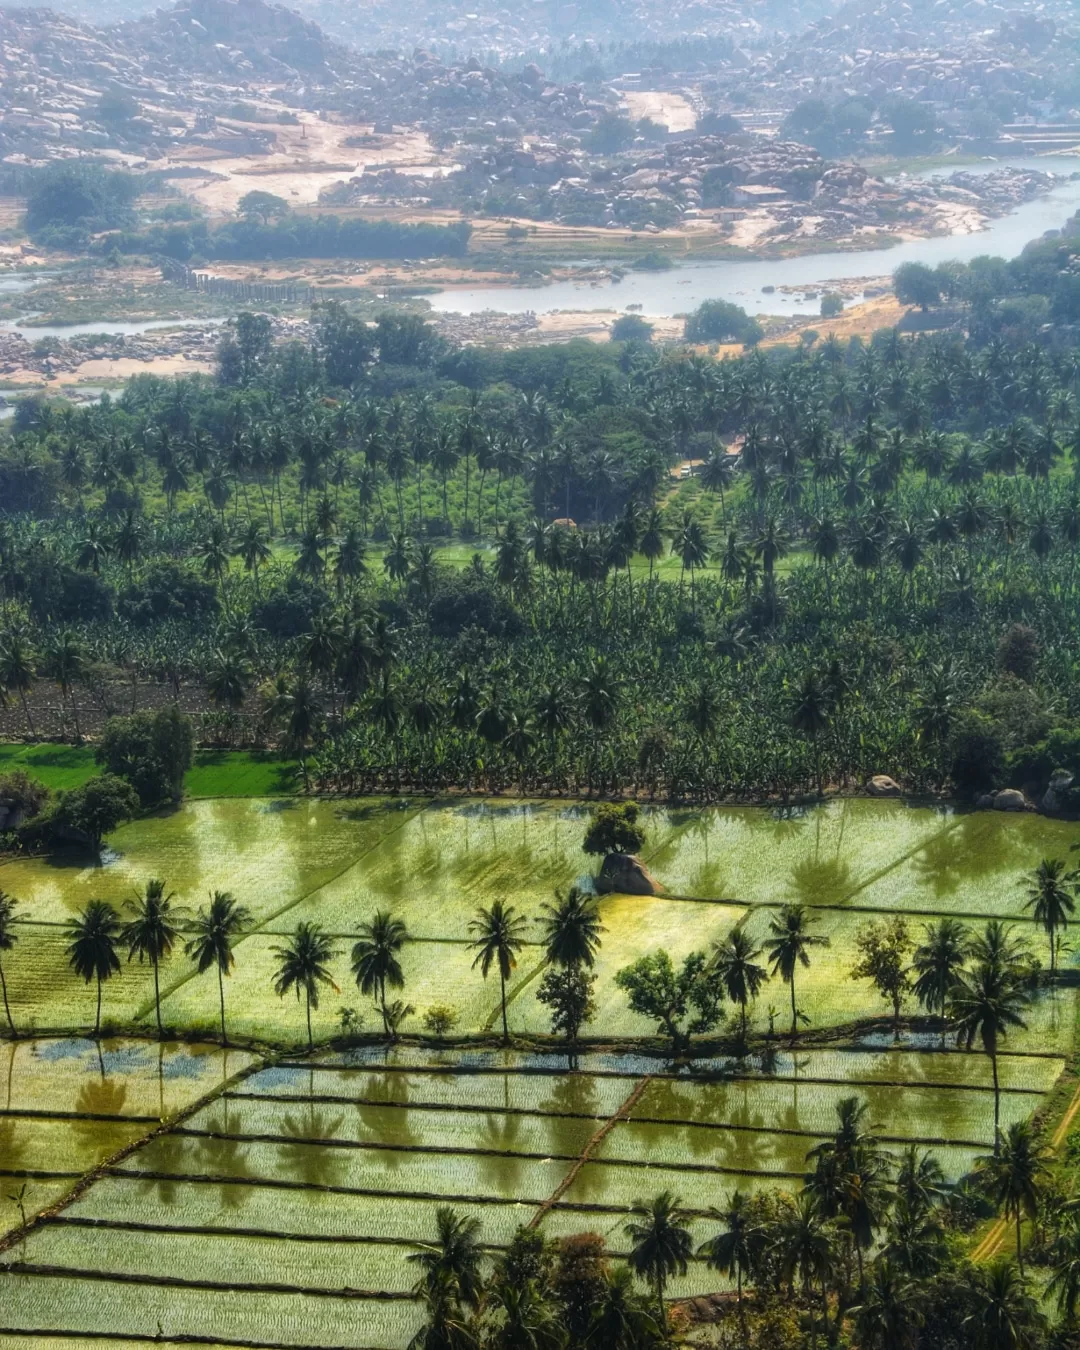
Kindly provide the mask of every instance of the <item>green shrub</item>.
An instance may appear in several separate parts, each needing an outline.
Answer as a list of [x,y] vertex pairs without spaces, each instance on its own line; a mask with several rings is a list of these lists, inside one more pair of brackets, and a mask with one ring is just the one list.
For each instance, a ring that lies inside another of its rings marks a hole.
[[174,705],[155,712],[144,712],[108,719],[96,756],[97,762],[107,767],[108,771],[125,779],[134,787],[143,807],[153,807],[168,801],[179,801],[183,793],[183,778],[193,761],[194,737],[190,720]]

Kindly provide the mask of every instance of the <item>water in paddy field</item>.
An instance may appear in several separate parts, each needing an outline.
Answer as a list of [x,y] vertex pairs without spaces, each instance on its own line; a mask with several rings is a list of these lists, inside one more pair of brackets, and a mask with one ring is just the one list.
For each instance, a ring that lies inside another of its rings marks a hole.
[[0,1235],[63,1197],[90,1170],[155,1129],[163,1119],[223,1084],[252,1061],[248,1053],[211,1045],[147,1042],[107,1038],[99,1042],[78,1037],[0,1042],[0,1205]]
[[[620,284],[599,286],[588,282],[563,281],[540,287],[456,287],[425,297],[435,311],[467,314],[487,311],[517,313],[641,306],[645,314],[661,317],[689,312],[705,300],[722,299],[739,305],[751,314],[814,315],[819,301],[805,301],[780,289],[791,286],[817,286],[854,277],[878,277],[891,274],[902,262],[917,261],[932,266],[951,260],[967,262],[980,255],[1014,257],[1047,230],[1060,229],[1080,205],[1080,181],[1068,179],[1047,195],[1026,203],[973,234],[918,239],[889,248],[816,254],[782,259],[686,263],[662,272],[628,271]],[[999,161],[962,166],[965,172],[987,172],[1009,165],[1068,175],[1080,169],[1080,157],[1058,157]],[[776,286],[776,294],[763,294],[764,285]]]
[[[382,908],[404,918],[414,939],[402,952],[407,999],[416,1009],[412,1027],[437,1003],[455,1008],[461,1034],[491,1030],[500,1019],[497,976],[484,980],[473,967],[469,925],[479,908],[502,898],[526,918],[525,944],[509,984],[508,1020],[515,1032],[546,1032],[549,1014],[536,997],[542,971],[542,907],[572,884],[589,885],[597,864],[580,850],[586,812],[579,803],[408,799],[234,799],[199,800],[115,831],[105,865],[89,867],[83,857],[17,859],[0,868],[0,884],[23,905],[19,944],[5,962],[14,1017],[23,1029],[89,1028],[94,1018],[94,992],[67,969],[65,922],[92,897],[122,907],[150,876],[160,876],[188,909],[196,910],[214,889],[228,890],[252,913],[252,932],[239,944],[235,969],[225,983],[227,1021],[236,1034],[288,1041],[306,1035],[303,1005],[272,993],[278,950],[300,920],[319,924],[334,940],[333,987],[323,988],[312,1019],[316,1037],[335,1033],[344,1007],[359,1014],[363,1031],[375,1032],[382,1020],[355,986],[348,960],[359,927]],[[1068,859],[1080,839],[1080,826],[1026,813],[965,812],[850,799],[809,809],[717,808],[698,810],[642,809],[647,835],[642,856],[668,894],[659,897],[603,896],[599,907],[606,931],[597,967],[595,1035],[641,1036],[653,1028],[630,1010],[614,975],[631,962],[663,946],[675,961],[724,939],[739,923],[760,943],[778,906],[798,900],[812,908],[817,933],[831,942],[800,977],[798,1004],[818,1029],[886,1013],[867,983],[849,979],[858,931],[869,921],[903,913],[916,940],[935,915],[950,914],[977,928],[993,916],[1013,919],[1045,963],[1047,941],[1025,912],[1025,877],[1044,856]],[[217,981],[197,973],[179,948],[161,971],[165,1024],[217,1031]],[[150,966],[128,962],[104,990],[104,1017],[118,1025],[154,1026]],[[1072,991],[1040,998],[1015,1043],[1066,1050],[1072,1039]],[[788,991],[773,980],[757,1002],[755,1026],[764,1028],[770,1007],[783,1028]],[[1078,962],[1070,943],[1062,963]]]

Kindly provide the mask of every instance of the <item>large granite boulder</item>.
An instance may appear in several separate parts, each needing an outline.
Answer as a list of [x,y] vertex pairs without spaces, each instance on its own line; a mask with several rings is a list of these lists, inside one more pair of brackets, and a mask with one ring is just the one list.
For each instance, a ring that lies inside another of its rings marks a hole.
[[650,873],[640,858],[632,854],[612,853],[605,856],[600,873],[595,882],[597,891],[602,894],[614,893],[638,895],[663,895],[663,887]]
[[868,780],[866,787],[868,794],[874,797],[898,797],[902,795],[902,790],[895,780],[885,774],[877,774]]
[[993,803],[993,809],[1000,811],[1025,811],[1027,804],[1023,792],[1017,789],[1010,788],[1001,790],[994,794]]

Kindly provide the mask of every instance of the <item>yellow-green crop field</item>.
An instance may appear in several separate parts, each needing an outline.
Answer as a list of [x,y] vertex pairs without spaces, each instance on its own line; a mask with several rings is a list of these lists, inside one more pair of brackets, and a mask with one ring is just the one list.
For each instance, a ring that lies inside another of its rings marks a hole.
[[[576,1071],[547,1039],[548,1011],[538,1002],[541,905],[594,870],[580,847],[587,808],[578,803],[411,799],[333,800],[209,798],[118,829],[100,866],[36,858],[0,864],[0,887],[20,901],[18,941],[3,961],[18,1040],[0,1042],[0,1231],[12,1234],[0,1254],[0,1350],[70,1350],[144,1342],[401,1350],[420,1324],[408,1254],[431,1236],[440,1203],[476,1217],[493,1254],[525,1223],[554,1238],[587,1229],[604,1234],[617,1260],[625,1254],[628,1211],[638,1199],[671,1189],[691,1212],[695,1242],[708,1234],[707,1212],[737,1187],[798,1189],[810,1149],[833,1129],[840,1100],[859,1095],[886,1147],[929,1147],[955,1182],[992,1146],[993,1094],[989,1060],[920,1029],[893,1041],[885,1007],[868,982],[851,978],[859,925],[900,912],[917,932],[936,915],[1011,919],[1041,957],[1046,938],[1024,911],[1024,876],[1045,856],[1072,860],[1080,827],[1031,815],[963,814],[890,802],[845,801],[806,811],[647,809],[644,859],[667,892],[664,897],[604,896],[596,1007]],[[770,981],[752,1009],[749,1053],[718,1042],[689,1066],[666,1062],[649,1022],[629,1011],[615,972],[662,946],[676,959],[725,937],[739,923],[758,941],[777,907],[795,899],[808,905],[829,944],[800,975],[798,1002],[810,1025],[795,1048],[788,1043],[787,988]],[[95,992],[68,972],[64,923],[93,897],[121,905],[155,875],[193,912],[216,889],[229,890],[253,915],[225,988],[227,1024],[244,1050],[217,1045],[218,985],[177,951],[161,971],[165,1043],[155,1041],[151,969],[130,963],[104,986],[105,1038],[91,1041]],[[1043,991],[1000,1055],[1001,1125],[1031,1116],[1073,1057],[1076,1008],[1069,970],[1060,987]],[[378,1044],[379,1015],[352,982],[348,955],[358,927],[379,908],[403,917],[414,939],[404,950],[405,998],[415,1009],[397,1046]],[[499,982],[474,970],[467,925],[477,908],[503,897],[530,920],[529,939],[508,989],[512,1047],[498,1048]],[[317,1049],[308,1053],[303,1004],[272,992],[275,950],[303,919],[334,935],[333,979],[312,1016]],[[421,1036],[424,1011],[450,1004],[460,1019],[447,1045]],[[669,1290],[674,1298],[715,1291],[723,1280],[697,1262]],[[353,1045],[339,1041],[344,1008],[363,1017]]]

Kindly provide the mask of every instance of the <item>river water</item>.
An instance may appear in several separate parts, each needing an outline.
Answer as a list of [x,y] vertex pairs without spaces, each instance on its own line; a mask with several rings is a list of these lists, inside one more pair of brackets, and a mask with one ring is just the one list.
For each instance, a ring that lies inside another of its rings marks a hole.
[[218,325],[225,322],[224,318],[163,319],[144,321],[128,321],[102,320],[82,323],[43,325],[37,325],[27,321],[31,316],[24,316],[24,322],[0,321],[0,332],[15,332],[31,342],[44,338],[66,339],[85,335],[134,336],[157,330]]
[[[823,285],[849,278],[885,276],[905,261],[920,261],[932,266],[947,260],[968,261],[983,254],[1014,258],[1027,243],[1051,229],[1059,229],[1080,207],[1080,180],[1066,180],[1049,194],[1026,203],[975,233],[914,240],[890,248],[810,255],[779,260],[696,262],[660,272],[628,272],[620,283],[605,284],[568,280],[546,286],[454,288],[426,297],[436,312],[476,313],[488,310],[507,313],[623,308],[639,304],[646,315],[669,316],[688,312],[707,299],[721,299],[736,303],[752,314],[816,314],[819,302],[782,292],[781,287]],[[962,166],[966,172],[986,172],[1009,165],[1067,174],[1080,170],[1080,157],[1059,157],[1009,160]],[[762,286],[776,287],[776,293],[765,294]]]

